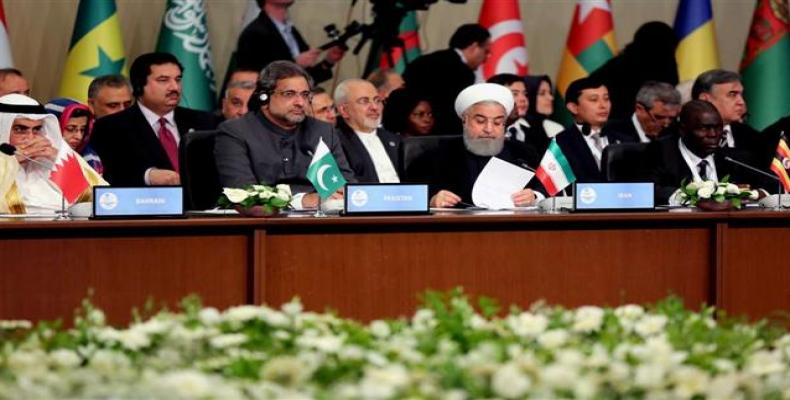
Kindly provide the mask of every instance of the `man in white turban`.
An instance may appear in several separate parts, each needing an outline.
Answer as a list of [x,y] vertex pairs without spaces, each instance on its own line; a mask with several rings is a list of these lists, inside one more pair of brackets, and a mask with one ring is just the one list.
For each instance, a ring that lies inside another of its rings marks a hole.
[[[46,112],[41,104],[29,97],[19,94],[8,94],[0,98],[0,143],[5,151],[0,155],[0,213],[52,213],[61,209],[63,196],[59,187],[49,179],[57,160],[63,160],[72,155],[75,157],[85,178],[90,186],[107,184],[80,156],[73,151],[63,139],[55,116]],[[90,200],[91,192],[90,187],[73,203]],[[5,153],[15,151],[12,155]]]
[[[477,177],[493,156],[520,166],[536,167],[538,162],[538,155],[534,149],[522,143],[505,140],[505,130],[507,118],[514,106],[514,100],[511,91],[502,85],[481,83],[467,87],[456,97],[455,110],[463,124],[463,134],[460,138],[445,140],[436,150],[424,153],[408,167],[406,173],[408,180],[414,182],[429,182],[430,202],[431,207],[446,207],[467,206],[472,204],[471,192]],[[528,206],[534,204],[537,198],[535,189],[541,190],[539,186],[532,189],[526,188],[511,194],[515,206]]]

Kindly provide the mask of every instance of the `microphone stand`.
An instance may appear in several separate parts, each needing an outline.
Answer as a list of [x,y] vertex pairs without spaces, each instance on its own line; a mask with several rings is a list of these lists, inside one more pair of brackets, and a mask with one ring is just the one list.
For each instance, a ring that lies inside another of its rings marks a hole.
[[[17,151],[16,147],[6,143],[0,144],[0,152],[7,155],[14,156],[18,155],[31,162],[51,170],[53,166],[53,164],[40,161],[27,156]],[[66,208],[66,201],[65,196],[60,188],[57,188],[47,177],[46,179],[47,184],[61,194],[61,209],[55,211],[56,217],[52,220],[57,221],[68,221],[72,220]]]
[[783,195],[784,189],[781,182],[779,178],[760,169],[734,159],[728,156],[724,156],[724,160],[746,169],[753,172],[777,181],[778,187],[778,200],[777,205],[772,208],[778,211],[784,208],[782,204]]

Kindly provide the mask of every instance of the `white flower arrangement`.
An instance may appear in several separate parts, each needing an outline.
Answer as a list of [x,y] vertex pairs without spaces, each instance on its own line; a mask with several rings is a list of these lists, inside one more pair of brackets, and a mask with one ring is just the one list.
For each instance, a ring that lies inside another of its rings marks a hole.
[[231,208],[235,207],[246,208],[251,208],[259,205],[269,212],[287,207],[290,203],[293,197],[291,190],[289,185],[279,184],[274,187],[263,185],[250,185],[244,188],[224,188],[219,200],[218,205],[222,208]]
[[729,202],[733,208],[740,209],[745,200],[756,200],[760,194],[755,190],[750,190],[746,188],[742,188],[735,184],[729,183],[729,176],[725,176],[722,180],[718,182],[709,180],[703,181],[693,181],[687,184],[683,181],[678,192],[679,199],[682,205],[695,206],[704,201],[719,203]]
[[58,329],[46,322],[36,326],[18,321],[0,323],[0,398],[35,398],[258,399],[382,399],[569,398],[592,399],[717,399],[786,398],[790,392],[790,333],[762,322],[750,325],[719,316],[712,307],[693,312],[686,310],[678,299],[670,298],[652,307],[626,305],[615,308],[585,307],[573,310],[537,304],[525,312],[516,308],[500,318],[490,302],[481,302],[478,311],[460,291],[447,294],[428,293],[425,305],[410,319],[374,321],[367,325],[329,315],[304,311],[297,299],[277,309],[261,306],[239,306],[223,311],[201,307],[197,299],[184,300],[181,313],[163,312],[125,328],[109,328],[103,318],[92,318],[100,312],[86,302],[72,329]]

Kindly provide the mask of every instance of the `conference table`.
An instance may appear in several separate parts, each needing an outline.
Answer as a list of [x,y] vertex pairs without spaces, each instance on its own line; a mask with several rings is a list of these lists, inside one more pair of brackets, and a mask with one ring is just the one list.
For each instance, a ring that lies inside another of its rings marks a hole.
[[145,304],[176,309],[180,298],[197,293],[205,305],[223,308],[241,304],[280,304],[298,296],[308,310],[330,310],[361,321],[411,315],[425,290],[446,290],[461,286],[470,296],[484,295],[498,299],[505,308],[513,303],[525,309],[538,300],[571,307],[588,304],[607,305],[654,302],[672,294],[680,297],[692,309],[706,303],[749,318],[777,317],[790,308],[790,263],[786,246],[790,233],[790,212],[754,209],[731,212],[706,212],[686,210],[627,213],[451,212],[419,216],[331,217],[317,218],[305,213],[271,218],[216,217],[204,216],[180,219],[52,221],[0,219],[0,319],[70,320],[81,300],[91,294],[92,301],[106,312],[111,323],[129,322],[132,308],[142,309]]

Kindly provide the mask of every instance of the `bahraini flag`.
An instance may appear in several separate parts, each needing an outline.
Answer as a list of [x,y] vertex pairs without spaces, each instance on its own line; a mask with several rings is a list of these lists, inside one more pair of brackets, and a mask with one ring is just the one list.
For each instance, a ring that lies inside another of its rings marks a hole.
[[52,170],[50,173],[49,178],[61,191],[65,199],[69,204],[73,204],[80,196],[82,193],[90,187],[89,183],[84,174],[78,159],[78,155],[69,149],[61,152],[55,162]]
[[76,20],[62,77],[59,96],[73,99],[86,104],[88,87],[92,80],[102,75],[115,74],[126,74],[124,51],[119,20],[117,13],[115,0],[80,0]]

